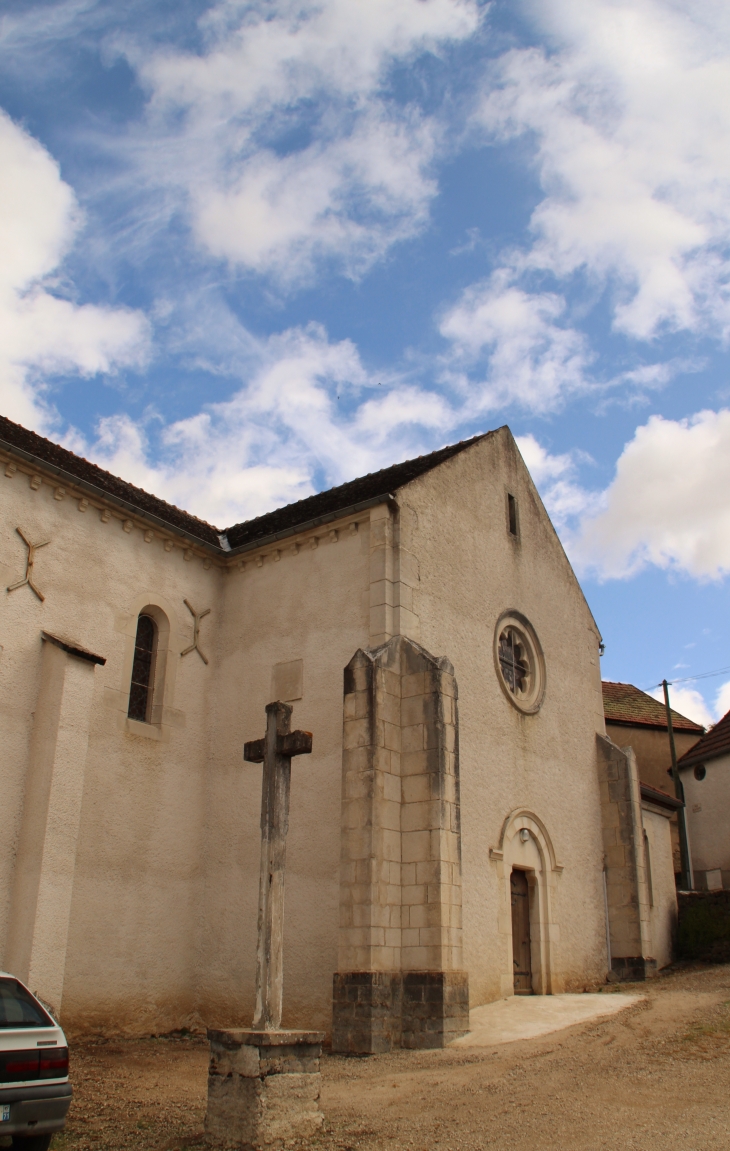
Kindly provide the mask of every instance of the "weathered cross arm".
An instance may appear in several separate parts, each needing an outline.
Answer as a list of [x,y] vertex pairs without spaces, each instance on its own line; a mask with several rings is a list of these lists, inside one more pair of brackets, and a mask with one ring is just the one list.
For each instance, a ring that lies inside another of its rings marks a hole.
[[[276,754],[289,758],[302,754],[312,754],[312,733],[301,730],[296,730],[283,736],[277,735]],[[243,759],[249,762],[264,762],[265,754],[265,737],[257,740],[249,741],[244,744]]]

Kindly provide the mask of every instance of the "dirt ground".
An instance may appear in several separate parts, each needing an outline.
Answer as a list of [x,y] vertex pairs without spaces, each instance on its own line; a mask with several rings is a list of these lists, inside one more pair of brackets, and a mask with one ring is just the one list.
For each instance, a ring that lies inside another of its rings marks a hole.
[[[308,1151],[451,1151],[478,1149],[534,1151],[673,1151],[727,1151],[730,1147],[730,966],[693,966],[675,970],[649,983],[625,988],[646,993],[647,999],[612,1017],[579,1025],[543,1037],[486,1048],[396,1054],[364,1058],[324,1057],[322,1104],[326,1119],[324,1132],[307,1145]],[[54,1140],[53,1151],[178,1151],[201,1147],[206,1085],[207,1047],[201,1038],[168,1038],[77,1043],[72,1049],[75,1096],[66,1133]]]

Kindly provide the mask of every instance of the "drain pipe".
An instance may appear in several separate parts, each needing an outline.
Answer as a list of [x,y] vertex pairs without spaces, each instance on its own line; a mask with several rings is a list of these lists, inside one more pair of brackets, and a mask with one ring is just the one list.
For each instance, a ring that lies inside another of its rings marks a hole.
[[606,868],[606,861],[604,856],[604,864],[602,874],[604,903],[606,939],[608,962],[608,971],[612,972],[612,959],[610,933],[610,926],[607,887]]
[[673,728],[668,688],[668,682],[665,678],[662,682],[665,704],[672,765],[671,771],[675,789],[676,798],[681,801],[683,806],[677,810],[682,874],[682,889],[692,891],[693,887],[693,877],[687,830],[686,811],[684,804],[684,792],[678,770]]

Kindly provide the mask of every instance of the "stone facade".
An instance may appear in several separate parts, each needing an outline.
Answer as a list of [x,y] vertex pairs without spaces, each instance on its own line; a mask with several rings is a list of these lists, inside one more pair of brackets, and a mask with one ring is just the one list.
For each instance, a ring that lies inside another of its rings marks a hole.
[[[510,872],[527,872],[534,992],[573,991],[605,978],[608,967],[603,880],[603,769],[595,738],[605,736],[596,625],[508,428],[471,441],[367,480],[365,499],[327,497],[327,514],[300,519],[288,508],[286,528],[263,534],[241,524],[219,543],[217,531],[110,478],[106,490],[68,474],[69,454],[50,445],[45,459],[1,441],[0,586],[4,597],[0,689],[3,756],[0,762],[0,965],[14,970],[58,1009],[70,1030],[136,1034],[199,1026],[249,1026],[253,1014],[260,837],[261,766],[241,761],[244,742],[258,737],[272,690],[294,706],[293,725],[314,733],[313,754],[292,764],[284,940],[284,1028],[334,1029],[336,1042],[357,1050],[440,1044],[464,1028],[467,1008],[513,992]],[[519,710],[505,689],[495,648],[504,613],[528,620],[544,652],[545,696],[534,715]],[[151,616],[156,628],[151,707],[144,723],[127,714],[139,613]],[[43,598],[22,582],[30,554],[17,529],[38,545],[31,577]],[[646,939],[616,956],[653,956]],[[509,496],[519,512],[510,523]]]

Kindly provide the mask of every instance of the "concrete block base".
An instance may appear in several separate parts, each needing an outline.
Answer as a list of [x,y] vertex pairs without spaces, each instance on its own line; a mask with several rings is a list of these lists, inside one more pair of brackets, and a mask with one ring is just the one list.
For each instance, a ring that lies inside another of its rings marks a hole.
[[608,982],[638,982],[654,977],[657,973],[657,962],[654,958],[640,957],[612,957],[612,970],[608,977]]
[[210,1056],[205,1134],[208,1147],[231,1149],[269,1148],[290,1140],[309,1137],[320,1128],[324,1118],[319,1106],[321,1082],[320,1061],[324,1032],[282,1031],[209,1030]]
[[333,1000],[333,1050],[353,1054],[376,1054],[402,1048],[440,1048],[469,1030],[468,976],[466,972],[427,971],[423,972],[386,971],[382,972],[337,972],[334,977]]

